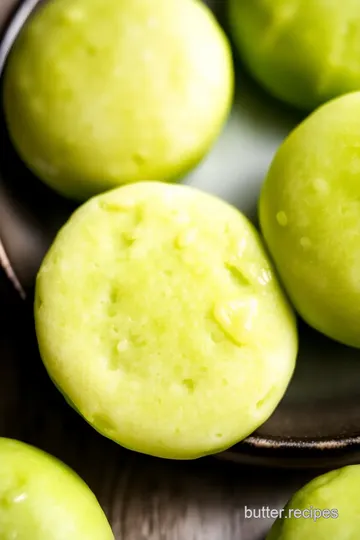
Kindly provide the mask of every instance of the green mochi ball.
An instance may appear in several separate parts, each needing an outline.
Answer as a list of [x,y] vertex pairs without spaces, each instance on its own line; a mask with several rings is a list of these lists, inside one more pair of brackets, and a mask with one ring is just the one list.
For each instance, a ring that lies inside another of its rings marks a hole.
[[20,33],[10,54],[4,81],[4,108],[10,136],[20,156],[33,172],[56,191],[68,197],[80,200],[126,183],[152,180],[177,181],[203,159],[219,134],[230,110],[234,87],[231,51],[227,39],[210,10],[199,0],[49,0],[37,8]]
[[260,201],[260,221],[263,234],[286,290],[294,306],[307,323],[329,337],[350,346],[360,347],[360,93],[353,93],[336,99],[317,110],[293,131],[278,150],[263,186]]
[[274,96],[301,109],[312,110],[329,100],[349,92],[360,90],[360,4],[358,0],[229,0],[229,21],[235,43],[242,59],[256,79]]
[[295,494],[283,510],[283,515],[274,524],[266,540],[358,540],[360,528],[360,465],[353,465],[329,472],[313,480]]
[[161,183],[146,182],[125,186],[93,198],[77,210],[60,232],[44,260],[37,278],[35,306],[36,329],[41,356],[51,378],[72,406],[99,432],[127,448],[164,458],[193,459],[227,448],[249,435],[270,416],[283,396],[292,375],[297,352],[297,334],[294,316],[276,279],[257,232],[243,215],[223,201],[190,187]]
[[115,540],[110,526],[97,500],[86,484],[70,469],[66,465],[49,455],[33,447],[18,441],[0,438],[0,540]]

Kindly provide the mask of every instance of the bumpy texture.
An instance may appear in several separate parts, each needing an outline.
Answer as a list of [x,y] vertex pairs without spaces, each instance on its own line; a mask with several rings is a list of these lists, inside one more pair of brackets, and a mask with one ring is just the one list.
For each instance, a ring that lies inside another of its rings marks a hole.
[[[296,493],[285,507],[284,516],[276,521],[266,540],[302,540],[306,539],[317,540],[358,540],[360,527],[360,466],[354,465],[330,472],[316,478]],[[306,517],[293,517],[295,510],[304,512]],[[319,511],[324,513],[319,517]]]
[[354,93],[337,99],[322,107],[296,128],[283,144],[276,155],[264,184],[260,201],[260,221],[264,236],[291,300],[300,314],[310,325],[332,338],[351,346],[360,347],[360,184],[359,180],[360,166],[360,93]]
[[49,374],[70,402],[98,431],[126,447],[163,457],[183,459],[194,458],[226,448],[249,434],[268,418],[282,397],[292,375],[297,349],[297,334],[293,315],[275,278],[256,231],[243,215],[222,201],[189,187],[149,182],[123,187],[93,199],[79,209],[61,231],[43,263],[37,278],[35,310],[37,334],[42,357]]
[[230,23],[235,41],[241,56],[252,73],[267,90],[280,99],[305,110],[311,110],[331,99],[349,92],[360,90],[360,4],[358,0],[230,0]]
[[86,484],[71,470],[61,462],[37,449],[17,441],[0,438],[0,540],[114,540],[109,524],[95,497]]
[[218,135],[230,109],[233,92],[233,71],[231,53],[227,39],[208,8],[197,0],[53,0],[39,8],[20,34],[13,48],[5,74],[4,105],[10,135],[21,157],[40,178],[62,194],[80,200],[125,183],[153,180],[173,181],[179,179],[202,159]]

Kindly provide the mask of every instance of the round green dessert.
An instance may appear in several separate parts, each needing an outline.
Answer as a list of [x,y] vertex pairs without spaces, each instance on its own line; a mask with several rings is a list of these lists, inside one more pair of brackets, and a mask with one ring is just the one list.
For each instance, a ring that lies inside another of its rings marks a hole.
[[277,152],[263,187],[260,202],[260,219],[262,231],[289,296],[301,316],[312,326],[331,338],[351,346],[360,347],[360,236],[359,232],[360,216],[360,93],[354,93],[335,100],[321,107],[292,132]]
[[360,2],[356,0],[229,0],[230,25],[236,45],[243,60],[256,79],[272,94],[278,98],[301,109],[311,110],[331,99],[352,91],[360,90]]
[[307,538],[314,540],[358,540],[360,527],[360,465],[353,465],[327,473],[313,480],[297,492],[282,511],[280,516],[274,524],[266,540],[303,540]]
[[33,447],[18,441],[0,438],[0,540],[115,540],[110,526],[97,500],[86,484],[70,469],[61,462],[49,455]]
[[196,165],[206,154],[219,134],[230,109],[233,93],[233,69],[230,47],[226,37],[209,9],[198,0],[52,0],[39,7],[23,28],[12,49],[5,74],[4,91],[4,106],[9,133],[16,149],[29,168],[53,189],[68,197],[80,200],[126,183],[151,180],[176,181]]
[[94,428],[125,447],[164,458],[189,459],[217,452],[246,437],[268,418],[282,398],[293,372],[297,348],[297,333],[293,314],[277,282],[258,235],[247,219],[234,208],[214,197],[190,187],[170,184],[146,182],[122,187],[92,199],[79,208],[60,232],[44,261],[37,277],[35,306],[36,328],[41,355],[50,376],[69,401]]

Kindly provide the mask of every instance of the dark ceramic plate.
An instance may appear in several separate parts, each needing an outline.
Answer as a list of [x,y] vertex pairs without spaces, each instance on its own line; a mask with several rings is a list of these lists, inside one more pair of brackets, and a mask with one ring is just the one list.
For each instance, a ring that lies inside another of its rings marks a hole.
[[[337,344],[312,331],[300,322],[300,352],[295,375],[286,395],[271,419],[252,436],[219,457],[226,459],[278,466],[320,466],[328,467],[357,461],[360,457],[360,352]],[[256,222],[256,208],[260,187],[275,151],[286,135],[301,119],[298,113],[285,108],[270,98],[245,76],[239,67],[238,90],[231,117],[220,138],[207,159],[184,182],[220,196],[235,205]],[[18,158],[8,139],[2,113],[0,119],[0,236],[9,261],[8,274],[14,271],[26,294],[26,302],[31,303],[35,275],[43,257],[55,234],[75,207],[52,192],[30,173]],[[1,9],[8,9],[9,15],[0,50],[0,69],[2,70],[9,49],[20,27],[39,0],[27,0],[11,15],[15,2],[7,0]],[[214,8],[223,6],[223,2],[214,2]]]

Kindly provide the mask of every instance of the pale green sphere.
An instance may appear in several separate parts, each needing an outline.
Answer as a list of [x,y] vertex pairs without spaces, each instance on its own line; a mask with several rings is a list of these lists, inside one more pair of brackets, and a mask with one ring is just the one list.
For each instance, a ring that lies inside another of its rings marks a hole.
[[312,110],[331,99],[352,91],[360,90],[360,2],[356,0],[229,0],[229,20],[234,39],[241,57],[255,78],[275,97],[304,110]]
[[73,406],[99,432],[127,448],[165,458],[190,459],[217,452],[230,446],[247,436],[269,417],[283,396],[293,373],[297,349],[297,334],[294,316],[276,279],[257,232],[243,215],[223,201],[188,186],[148,182],[125,186],[91,199],[76,212],[60,232],[45,259],[37,276],[35,308],[36,330],[42,358],[51,378]]
[[96,498],[87,485],[70,469],[66,465],[49,455],[33,447],[18,441],[0,438],[0,540],[115,540],[110,526]]
[[295,494],[283,510],[282,515],[275,523],[266,539],[268,540],[358,540],[360,528],[360,465],[353,465],[329,472],[320,476],[313,480]]
[[52,0],[39,7],[20,33],[11,52],[5,74],[4,105],[10,136],[19,154],[30,169],[47,184],[62,194],[79,200],[126,183],[154,180],[177,181],[203,159],[219,134],[230,110],[233,93],[233,69],[230,46],[225,35],[208,8],[197,0]]
[[262,231],[285,288],[294,306],[307,323],[331,338],[351,346],[360,347],[360,144],[360,93],[353,93],[337,99],[321,107],[294,130],[282,145],[275,156],[262,190],[260,201],[260,219]]

